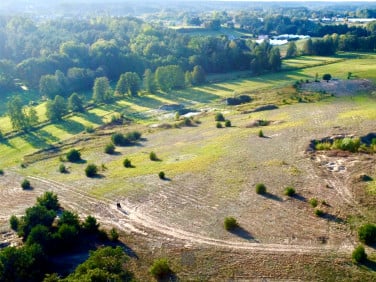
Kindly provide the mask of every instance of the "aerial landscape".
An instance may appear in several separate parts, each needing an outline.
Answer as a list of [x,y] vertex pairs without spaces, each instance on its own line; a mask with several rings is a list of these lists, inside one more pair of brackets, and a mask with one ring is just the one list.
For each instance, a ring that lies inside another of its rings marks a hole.
[[376,2],[346,1],[180,1],[82,0],[78,1],[4,0],[0,2],[0,281],[376,281]]

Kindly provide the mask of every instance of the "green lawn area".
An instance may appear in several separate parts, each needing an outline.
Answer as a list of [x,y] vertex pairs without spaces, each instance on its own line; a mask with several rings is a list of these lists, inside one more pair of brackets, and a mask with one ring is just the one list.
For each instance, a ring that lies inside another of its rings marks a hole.
[[[149,111],[157,109],[163,104],[176,103],[184,103],[188,107],[199,108],[211,105],[215,107],[224,108],[224,103],[220,102],[225,98],[231,97],[235,94],[246,93],[252,95],[255,100],[254,106],[261,103],[280,103],[285,96],[291,95],[290,86],[297,80],[314,80],[316,72],[320,77],[325,73],[330,73],[334,78],[347,79],[347,74],[350,70],[355,78],[366,78],[376,81],[376,54],[342,54],[334,57],[301,57],[282,61],[285,66],[301,68],[289,71],[274,73],[253,77],[239,77],[238,73],[233,79],[180,90],[174,90],[169,93],[149,94],[143,94],[137,97],[126,97],[117,99],[113,103],[93,108],[84,113],[66,117],[64,121],[56,124],[48,124],[40,130],[5,140],[0,145],[0,161],[4,164],[21,163],[23,155],[49,146],[54,143],[68,139],[84,131],[87,126],[97,127],[110,120],[113,115],[121,113],[140,123],[147,123],[153,121],[153,115],[147,115]],[[355,109],[354,112],[344,114],[340,118],[344,119],[356,115],[365,114],[371,118],[374,116],[374,111],[365,104],[363,110]],[[3,115],[0,119],[0,130],[4,133],[12,131],[9,118]],[[45,103],[40,103],[36,108],[40,121],[46,121],[45,110]]]

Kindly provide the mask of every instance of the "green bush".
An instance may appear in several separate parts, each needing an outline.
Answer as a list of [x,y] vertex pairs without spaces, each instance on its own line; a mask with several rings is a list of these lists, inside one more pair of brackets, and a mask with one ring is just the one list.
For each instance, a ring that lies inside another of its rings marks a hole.
[[118,241],[119,235],[119,234],[115,228],[112,228],[110,231],[108,236],[110,241],[114,242]]
[[225,121],[225,118],[223,114],[219,112],[220,113],[216,113],[215,117],[215,121]]
[[258,183],[257,185],[256,183],[256,193],[259,194],[263,195],[264,194],[267,192],[266,186],[262,183]]
[[2,169],[0,169],[0,175],[4,175],[4,170]]
[[59,172],[62,173],[67,173],[67,170],[65,165],[64,164],[60,164],[59,167]]
[[114,154],[115,152],[115,145],[112,143],[108,143],[105,147],[104,152],[107,154]]
[[168,264],[168,260],[164,258],[162,258],[154,261],[152,266],[150,267],[149,271],[154,277],[159,279],[160,278],[167,276],[170,274],[171,270]]
[[24,179],[21,184],[22,189],[27,190],[25,189],[30,189],[31,187],[30,181],[28,179]]
[[315,198],[311,198],[309,201],[310,205],[315,208],[315,206],[316,208],[318,204],[318,200]]
[[232,230],[233,230],[238,227],[238,225],[237,220],[233,217],[226,217],[224,220],[224,228],[229,231]]
[[158,175],[160,179],[164,180],[165,178],[165,174],[162,170],[161,173],[160,171]]
[[85,131],[88,133],[93,133],[95,130],[93,126],[91,125],[89,125],[85,127]]
[[134,131],[127,133],[125,137],[127,139],[131,141],[139,141],[137,140],[141,139],[142,134],[138,131]]
[[127,157],[125,160],[124,158],[123,165],[123,166],[127,168],[131,168],[132,166],[131,162]]
[[13,214],[10,218],[10,226],[12,230],[17,231],[18,229],[19,223],[19,219],[14,215]]
[[131,140],[130,140],[122,134],[120,133],[114,133],[111,137],[112,143],[116,145],[117,146],[128,146],[132,144]]
[[358,237],[360,241],[368,245],[370,245],[376,242],[376,225],[368,223],[363,225],[358,229]]
[[284,191],[284,193],[286,196],[290,196],[290,197],[294,195],[296,194],[294,193],[296,193],[294,188],[292,187],[286,187]]
[[150,152],[149,157],[151,161],[158,161],[159,160],[155,152],[151,151],[153,152]]
[[367,255],[365,251],[365,249],[362,245],[358,245],[354,250],[352,253],[352,259],[354,263],[361,263],[366,261],[367,259]]
[[325,214],[324,213],[323,211],[319,209],[315,209],[315,212],[314,212],[316,216],[321,217]]
[[71,149],[66,155],[67,160],[71,162],[77,162],[81,160],[81,155],[79,151],[75,149]]
[[94,164],[89,164],[85,169],[85,173],[87,177],[95,177],[97,175],[98,171],[98,167]]
[[216,128],[223,128],[222,123],[221,122],[217,122],[216,124]]
[[259,130],[258,135],[258,137],[264,137],[264,134],[262,130]]
[[225,123],[225,127],[231,127],[232,125],[230,120],[226,120]]
[[332,144],[329,142],[319,142],[315,144],[315,149],[318,150],[330,150],[332,148]]

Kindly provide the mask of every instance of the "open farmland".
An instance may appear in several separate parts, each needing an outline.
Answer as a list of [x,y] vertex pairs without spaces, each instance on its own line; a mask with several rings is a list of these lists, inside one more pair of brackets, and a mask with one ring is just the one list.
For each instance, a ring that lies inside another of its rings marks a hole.
[[[219,279],[232,277],[285,279],[290,278],[319,280],[326,275],[324,263],[319,254],[337,259],[326,263],[346,269],[342,274],[346,279],[359,270],[347,266],[343,259],[348,257],[357,242],[355,228],[364,221],[364,215],[373,220],[375,195],[365,193],[368,184],[355,181],[361,172],[376,178],[375,155],[359,154],[339,157],[321,153],[310,154],[306,152],[311,140],[344,133],[362,136],[375,131],[376,117],[376,98],[374,94],[353,92],[351,96],[333,97],[314,103],[295,103],[300,95],[290,85],[296,80],[314,79],[315,74],[331,73],[333,77],[345,78],[349,70],[360,78],[375,79],[374,56],[360,54],[360,58],[334,61],[327,65],[316,66],[317,59],[303,69],[251,78],[242,78],[159,95],[147,95],[131,99],[118,100],[116,104],[93,109],[80,116],[69,117],[59,125],[48,124],[38,131],[8,139],[0,145],[2,164],[6,173],[0,179],[0,218],[5,221],[13,214],[19,214],[34,201],[35,196],[49,190],[56,192],[64,205],[83,215],[92,214],[106,225],[112,225],[136,237],[157,252],[164,246],[173,246],[172,250],[191,250],[196,253],[197,259],[208,262],[207,271],[213,271],[214,265],[222,265],[215,257],[209,261],[201,256],[210,254],[208,247],[217,248],[221,258],[239,264],[230,274],[224,270],[217,273]],[[166,129],[156,126],[164,123],[175,124],[174,119],[154,110],[167,103],[183,103],[194,109],[205,109],[195,119],[199,121],[193,126]],[[117,154],[107,155],[102,151],[114,132],[126,132],[139,130],[144,138],[134,147],[116,147]],[[82,133],[87,125],[100,126],[113,114],[122,112],[138,121],[127,126],[108,126],[91,133]],[[62,157],[72,147],[79,149],[85,163],[65,163],[70,173],[60,174],[58,168]],[[233,108],[224,106],[222,99],[232,96],[234,92],[248,94],[254,99],[252,103]],[[223,219],[228,216],[234,216],[242,227],[233,233],[223,229]],[[99,178],[86,178],[84,169],[88,163],[96,163],[101,169]],[[180,265],[177,258],[173,264],[188,279],[189,272],[199,274],[198,265]],[[233,123],[231,127],[217,128],[213,115],[220,111]],[[245,253],[252,253],[263,267],[261,271],[252,263],[249,271],[239,262],[250,263],[245,257]],[[320,208],[326,213],[323,217],[317,217],[308,201],[313,198],[318,199]],[[280,107],[272,111],[250,112],[256,106],[274,103]],[[273,264],[273,257],[265,257],[266,253],[280,256],[275,264],[285,271],[267,271],[267,263]],[[20,183],[24,177],[30,179],[33,189],[29,191],[21,191]],[[297,253],[297,270],[286,271],[287,263]],[[255,194],[256,183],[264,183],[267,188],[267,195]],[[294,197],[285,196],[283,192],[286,186],[293,186],[298,194]],[[271,120],[271,125],[260,127],[253,126],[255,120]],[[316,274],[312,274],[314,265],[301,272],[302,263],[317,263]],[[124,168],[123,161],[126,157],[132,161],[134,168]],[[153,162],[148,158],[151,151],[156,153],[160,161]],[[160,171],[166,172],[167,181],[157,178]],[[43,150],[52,144],[58,148],[52,152]],[[338,170],[329,169],[328,163],[342,167]],[[259,129],[263,129],[264,139],[258,136]],[[116,202],[121,203],[122,209],[116,209]],[[373,274],[363,273],[366,280]],[[20,169],[21,161],[27,165]],[[198,246],[205,246],[198,252]]]

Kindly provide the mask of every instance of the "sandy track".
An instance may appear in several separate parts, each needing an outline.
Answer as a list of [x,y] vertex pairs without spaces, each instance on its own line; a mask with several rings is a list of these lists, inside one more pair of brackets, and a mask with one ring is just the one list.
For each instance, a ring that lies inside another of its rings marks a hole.
[[[222,248],[226,248],[242,250],[269,252],[316,253],[325,251],[330,252],[334,251],[338,252],[347,253],[350,251],[352,246],[334,246],[326,245],[320,246],[280,244],[270,244],[251,242],[241,242],[237,241],[216,239],[166,225],[161,223],[161,219],[150,216],[140,211],[137,206],[126,200],[121,201],[122,208],[118,209],[113,201],[103,198],[99,199],[81,191],[74,187],[45,178],[34,176],[27,177],[35,183],[40,182],[41,186],[48,187],[46,190],[53,191],[59,195],[59,199],[64,206],[75,211],[82,217],[89,215],[94,215],[102,224],[115,226],[120,229],[126,231],[130,231],[145,236],[153,236],[150,232],[156,232],[164,235],[172,239],[181,241],[188,246],[193,244],[200,245],[207,245]],[[75,198],[74,202],[69,199]]]

